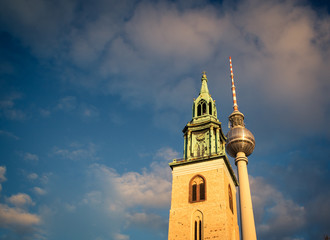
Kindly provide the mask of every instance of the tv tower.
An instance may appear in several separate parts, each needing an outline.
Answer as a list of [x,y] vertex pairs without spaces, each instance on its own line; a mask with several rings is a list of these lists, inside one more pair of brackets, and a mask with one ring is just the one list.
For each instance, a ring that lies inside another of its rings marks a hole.
[[230,129],[227,135],[226,148],[227,153],[232,157],[235,158],[235,163],[238,169],[239,189],[240,210],[241,224],[242,240],[257,240],[255,226],[252,203],[247,168],[248,160],[247,156],[249,156],[253,152],[255,145],[255,140],[253,134],[245,127],[244,120],[244,115],[240,112],[238,110],[234,80],[231,57],[229,57],[230,63],[230,67],[232,86],[233,103],[233,107],[234,111],[229,117],[230,125]]

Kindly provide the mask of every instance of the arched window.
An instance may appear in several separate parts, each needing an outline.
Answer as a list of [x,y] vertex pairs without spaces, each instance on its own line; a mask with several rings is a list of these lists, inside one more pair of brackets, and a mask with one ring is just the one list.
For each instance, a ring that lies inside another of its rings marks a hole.
[[205,101],[202,105],[203,115],[206,114],[206,104]]
[[234,213],[233,210],[233,202],[232,191],[230,185],[228,185],[228,190],[229,202],[229,206],[232,212],[233,213]]
[[198,105],[197,116],[201,116],[201,105],[200,104]]
[[198,104],[197,109],[197,116],[201,116],[202,115],[207,114],[207,110],[206,107],[207,109],[207,104],[205,100],[201,100]]
[[194,203],[192,202],[197,202],[206,200],[206,186],[204,178],[199,175],[197,175],[190,181],[189,188],[189,202]]
[[209,102],[209,114],[212,115],[212,104],[213,103]]
[[198,210],[194,212],[192,218],[192,239],[195,240],[202,240],[203,238],[203,213]]

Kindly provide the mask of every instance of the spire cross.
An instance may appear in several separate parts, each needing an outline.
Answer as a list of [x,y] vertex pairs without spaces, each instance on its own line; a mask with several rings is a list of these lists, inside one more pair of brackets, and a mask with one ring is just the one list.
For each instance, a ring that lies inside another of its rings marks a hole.
[[230,73],[231,77],[232,85],[231,89],[232,87],[233,103],[233,107],[234,111],[238,111],[238,108],[236,96],[236,92],[234,82],[234,76],[233,72],[232,63],[231,57],[229,57],[230,63]]

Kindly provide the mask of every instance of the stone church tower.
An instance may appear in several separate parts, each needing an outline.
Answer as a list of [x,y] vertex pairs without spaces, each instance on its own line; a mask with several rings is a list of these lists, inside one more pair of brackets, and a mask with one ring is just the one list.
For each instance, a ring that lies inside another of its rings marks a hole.
[[182,159],[175,159],[169,164],[172,169],[172,192],[168,240],[201,240],[214,239],[239,240],[239,232],[237,220],[236,197],[236,188],[238,183],[234,173],[226,155],[225,150],[226,139],[221,128],[221,123],[217,118],[217,112],[216,105],[209,92],[207,82],[207,78],[204,71],[201,79],[202,85],[199,95],[193,104],[193,109],[192,120],[187,124],[183,130],[184,138],[184,153]]

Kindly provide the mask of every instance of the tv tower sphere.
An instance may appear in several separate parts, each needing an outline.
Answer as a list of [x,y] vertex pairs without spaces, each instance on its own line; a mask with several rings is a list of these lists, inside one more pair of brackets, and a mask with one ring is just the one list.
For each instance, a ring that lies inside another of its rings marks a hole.
[[236,158],[238,152],[244,152],[246,156],[247,156],[251,155],[255,147],[255,140],[253,134],[247,129],[243,126],[238,125],[230,129],[230,130],[227,135],[226,148],[227,152],[231,157]]

